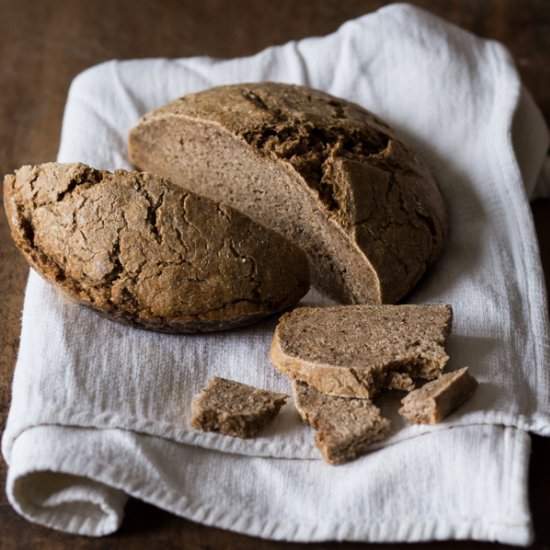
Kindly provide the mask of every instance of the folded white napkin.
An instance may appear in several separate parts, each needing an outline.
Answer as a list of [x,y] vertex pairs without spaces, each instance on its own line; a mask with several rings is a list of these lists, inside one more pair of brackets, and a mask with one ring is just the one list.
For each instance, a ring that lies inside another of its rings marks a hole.
[[[69,93],[58,161],[82,161],[100,168],[130,167],[126,147],[126,134],[142,114],[182,94],[222,83],[268,80],[305,84],[360,103],[393,125],[428,163],[443,191],[450,215],[450,237],[443,255],[408,301],[454,305],[454,331],[449,343],[450,369],[468,365],[481,384],[473,398],[439,427],[407,426],[395,416],[396,398],[388,397],[383,406],[393,420],[394,434],[369,455],[340,468],[324,464],[313,444],[313,431],[303,425],[290,403],[258,439],[246,440],[190,430],[188,423],[191,398],[215,374],[270,389],[290,392],[290,383],[270,366],[267,356],[275,321],[223,334],[177,336],[151,333],[106,320],[89,309],[69,302],[31,271],[25,298],[21,344],[13,385],[13,400],[1,448],[8,465],[7,495],[14,508],[30,520],[75,533],[103,536],[119,527],[128,494],[190,519],[263,537],[291,540],[413,541],[445,538],[491,540],[527,545],[533,536],[527,498],[528,431],[550,436],[550,387],[548,322],[545,290],[529,204],[548,144],[548,134],[539,112],[521,85],[509,53],[498,43],[482,40],[416,8],[401,3],[344,24],[336,33],[267,49],[253,57],[223,61],[205,58],[111,62],[92,68],[76,78]],[[303,302],[320,303],[324,300],[312,291]]]

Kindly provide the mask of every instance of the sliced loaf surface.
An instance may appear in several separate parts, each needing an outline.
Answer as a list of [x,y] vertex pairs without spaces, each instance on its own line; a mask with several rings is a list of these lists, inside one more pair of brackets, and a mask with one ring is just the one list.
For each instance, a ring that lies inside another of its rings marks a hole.
[[292,378],[304,381],[317,390],[334,396],[366,398],[371,399],[383,389],[389,388],[411,390],[414,378],[431,379],[439,377],[448,359],[444,346],[446,337],[451,332],[452,308],[448,305],[355,305],[315,308],[298,308],[282,316],[277,326],[271,348],[270,358],[277,370]]
[[437,379],[427,383],[422,387],[411,392],[402,399],[402,406],[399,410],[400,414],[411,423],[418,424],[432,424],[439,423],[472,395],[478,385],[476,379],[469,373],[468,368],[464,367],[460,370],[447,373]]
[[227,203],[283,234],[307,252],[310,260],[313,285],[341,303],[393,303],[405,296],[439,255],[447,235],[447,216],[440,190],[426,166],[413,151],[397,138],[394,131],[372,114],[356,104],[307,87],[269,82],[221,86],[185,96],[144,116],[129,134],[129,150],[132,161],[138,168],[164,175],[184,187]]
[[326,461],[332,464],[341,464],[355,459],[367,452],[371,444],[382,439],[388,435],[391,426],[390,421],[382,416],[379,409],[369,400],[363,399],[335,397],[320,392],[301,381],[293,381],[295,404],[303,420],[317,431],[316,438],[316,444]]
[[308,261],[304,253],[281,235],[259,224],[232,208],[185,190],[157,175],[119,170],[114,173],[97,170],[82,164],[49,163],[37,166],[24,166],[4,180],[4,202],[8,220],[15,243],[35,270],[71,297],[116,320],[132,323],[144,328],[169,332],[198,332],[224,329],[246,324],[293,305],[307,292],[309,286]]
[[255,436],[273,420],[276,416],[288,397],[287,395],[256,388],[249,385],[215,376],[208,384],[195,398],[192,404],[192,411],[191,426],[196,429],[217,432],[236,437],[246,438]]

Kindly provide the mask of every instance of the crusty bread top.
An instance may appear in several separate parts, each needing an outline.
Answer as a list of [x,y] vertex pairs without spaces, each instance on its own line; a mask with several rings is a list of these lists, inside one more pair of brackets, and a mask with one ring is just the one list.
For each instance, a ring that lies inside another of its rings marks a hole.
[[97,170],[82,164],[51,163],[33,167],[27,165],[4,179],[5,208],[15,243],[38,272],[71,296],[113,318],[156,330],[174,332],[191,332],[222,329],[246,323],[292,305],[308,290],[308,261],[304,253],[277,233],[260,225],[233,209],[185,190],[156,175],[119,170],[114,173]]
[[[257,154],[283,162],[300,176],[305,185],[311,189],[328,216],[340,226],[364,253],[380,279],[378,302],[394,303],[406,295],[440,253],[447,235],[447,215],[439,189],[428,169],[415,153],[396,137],[394,131],[372,114],[356,104],[307,87],[269,82],[222,86],[187,95],[144,116],[130,134],[130,154],[137,166],[148,169],[147,152],[147,126],[163,120],[168,124],[179,118],[191,119],[212,124],[227,131],[252,147]],[[313,265],[314,284],[338,300],[357,302],[373,299],[373,291],[366,293],[357,288],[340,292],[333,283],[323,285],[322,274]],[[253,216],[253,211],[243,204],[243,210]],[[154,166],[158,170],[162,161]]]

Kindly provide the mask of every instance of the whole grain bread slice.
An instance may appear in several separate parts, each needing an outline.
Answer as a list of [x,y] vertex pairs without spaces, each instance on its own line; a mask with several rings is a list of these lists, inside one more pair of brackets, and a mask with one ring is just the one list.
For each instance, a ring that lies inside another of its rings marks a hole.
[[47,280],[61,289],[69,296],[115,320],[128,322],[144,328],[168,332],[199,332],[225,329],[250,323],[296,303],[309,289],[308,260],[304,253],[280,234],[263,226],[232,208],[185,190],[158,175],[118,170],[113,173],[94,169],[83,164],[50,163],[37,166],[25,166],[4,179],[4,202],[8,221],[15,243],[33,268]]
[[414,378],[431,379],[439,377],[448,359],[444,346],[446,337],[451,332],[452,308],[448,305],[356,305],[315,308],[302,307],[285,314],[279,320],[272,343],[270,357],[276,369],[293,379],[303,380],[317,390],[335,396],[373,399],[382,389],[390,388],[411,390]]
[[206,387],[193,399],[191,424],[193,428],[205,431],[211,431],[242,438],[254,437],[274,419],[289,396],[280,393],[259,389],[249,385],[219,377],[215,377],[209,381]]
[[369,400],[365,399],[334,397],[318,391],[302,381],[293,381],[295,405],[303,420],[317,431],[316,438],[316,444],[327,462],[337,465],[353,460],[366,453],[371,445],[387,436],[391,426],[390,421],[382,416],[379,409]]
[[307,87],[271,82],[222,86],[187,95],[144,116],[129,134],[129,152],[133,163],[139,168],[160,174],[187,188],[231,205],[271,228],[276,229],[307,252],[310,260],[313,285],[341,303],[393,303],[405,296],[439,255],[447,234],[447,217],[441,193],[429,170],[416,154],[397,137],[395,132],[375,116],[356,104]]
[[411,392],[402,399],[402,406],[399,410],[400,414],[411,423],[418,424],[434,424],[440,422],[473,394],[478,385],[476,379],[469,373],[468,368],[464,367],[460,370],[447,373],[438,378]]

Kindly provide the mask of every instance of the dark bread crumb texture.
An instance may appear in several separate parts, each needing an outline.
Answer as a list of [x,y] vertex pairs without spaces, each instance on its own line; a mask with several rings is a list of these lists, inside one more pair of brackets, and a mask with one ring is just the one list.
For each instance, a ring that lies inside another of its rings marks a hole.
[[321,392],[340,397],[355,397],[372,399],[384,389],[399,389],[408,391],[414,388],[414,379],[433,379],[439,377],[448,359],[445,349],[445,340],[452,328],[452,308],[448,305],[388,305],[382,306],[358,305],[315,308],[297,308],[281,317],[275,333],[271,349],[271,361],[278,370],[289,377],[304,381]]
[[150,329],[169,332],[195,332],[224,329],[248,323],[294,304],[306,293],[309,286],[308,263],[305,254],[279,234],[262,226],[231,208],[185,190],[156,175],[118,170],[113,173],[97,170],[82,164],[51,163],[38,166],[25,166],[4,179],[5,208],[14,240],[29,262],[44,278],[58,286],[70,296],[112,318]]
[[191,424],[193,428],[205,431],[217,432],[227,435],[244,438],[254,437],[274,419],[289,396],[283,394],[260,389],[249,385],[215,376],[208,384],[193,400]]
[[382,416],[379,409],[368,399],[334,397],[320,392],[301,381],[293,381],[295,404],[303,420],[317,431],[315,442],[326,461],[335,465],[341,464],[355,459],[367,452],[371,444],[384,438],[388,435],[391,426],[390,421]]
[[439,378],[426,384],[420,388],[411,392],[402,399],[402,406],[399,410],[400,414],[412,424],[435,424],[441,421],[472,395],[478,386],[476,379],[469,372],[467,366],[462,369],[444,374]]
[[216,87],[185,96],[144,116],[129,135],[129,154],[136,166],[170,177],[176,183],[226,202],[280,231],[307,251],[311,262],[313,284],[342,303],[394,303],[406,295],[441,252],[447,233],[447,214],[438,186],[427,168],[415,153],[397,138],[394,131],[372,114],[356,104],[307,87],[269,82]]
[[[411,423],[433,424],[441,421],[474,393],[478,383],[466,368],[443,374],[448,357],[445,351],[445,341],[452,329],[452,309],[450,305],[358,305],[309,308],[298,308],[281,316],[273,339],[270,356],[273,366],[292,379],[295,404],[303,420],[316,430],[316,444],[326,461],[336,465],[345,463],[367,453],[374,443],[388,436],[391,428],[390,422],[372,401],[380,392],[395,389],[410,392],[403,400],[399,413]],[[421,379],[431,380],[417,390],[414,385]]]

